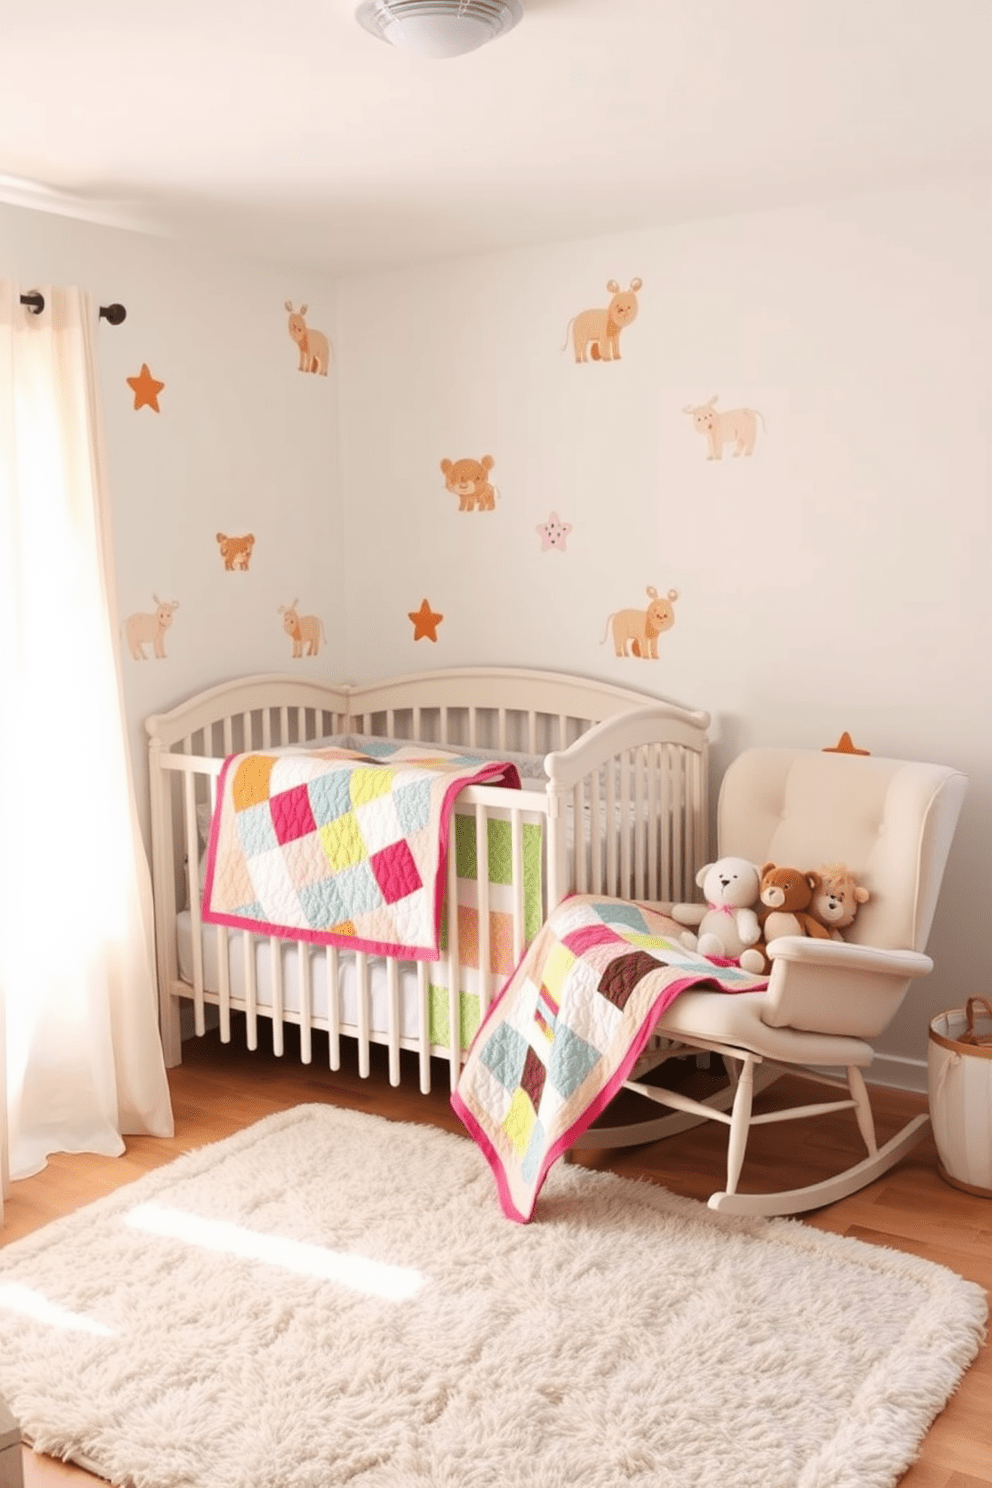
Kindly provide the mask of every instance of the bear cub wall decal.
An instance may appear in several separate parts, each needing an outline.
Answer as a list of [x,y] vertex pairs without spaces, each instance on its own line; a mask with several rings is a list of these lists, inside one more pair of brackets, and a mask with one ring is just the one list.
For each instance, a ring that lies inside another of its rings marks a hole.
[[627,609],[616,612],[607,617],[607,627],[600,644],[605,644],[612,623],[615,654],[619,657],[630,655],[644,659],[658,659],[657,636],[672,628],[675,622],[673,605],[679,596],[677,590],[671,588],[664,599],[653,586],[647,586],[646,591],[650,601],[646,609]]
[[248,571],[255,539],[254,533],[250,533],[242,536],[230,536],[218,531],[216,538],[225,571]]
[[440,468],[445,478],[446,489],[459,497],[458,511],[495,511],[495,489],[487,477],[495,463],[493,457],[487,454],[479,461],[467,458],[457,460],[441,459]]

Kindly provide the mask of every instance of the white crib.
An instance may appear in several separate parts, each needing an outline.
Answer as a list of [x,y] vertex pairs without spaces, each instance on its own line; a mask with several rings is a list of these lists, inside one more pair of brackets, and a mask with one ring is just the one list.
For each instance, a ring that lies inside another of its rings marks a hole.
[[[707,713],[646,694],[566,674],[499,667],[425,672],[370,685],[330,685],[277,674],[234,679],[148,718],[153,883],[162,1039],[168,1065],[181,1061],[181,1007],[192,1011],[192,1033],[203,1035],[211,1007],[223,1041],[231,1040],[231,1013],[243,1013],[249,1049],[257,1047],[259,1020],[271,1022],[274,1050],[283,1053],[285,1024],[298,1025],[301,1059],[311,1061],[313,1031],[327,1033],[330,1068],[340,1068],[342,1038],[357,1040],[359,1074],[369,1075],[371,1044],[387,1046],[390,1083],[401,1082],[401,1049],[417,1053],[420,1088],[430,1090],[432,1056],[446,1059],[454,1089],[471,1035],[549,909],[573,890],[647,901],[691,898],[707,848]],[[357,743],[368,737],[423,741],[516,761],[524,789],[472,785],[460,791],[450,820],[447,856],[447,938],[439,963],[400,960],[203,924],[201,913],[203,835],[225,756],[335,737]],[[502,842],[506,859],[493,883],[492,852]],[[468,954],[466,924],[476,942]]]

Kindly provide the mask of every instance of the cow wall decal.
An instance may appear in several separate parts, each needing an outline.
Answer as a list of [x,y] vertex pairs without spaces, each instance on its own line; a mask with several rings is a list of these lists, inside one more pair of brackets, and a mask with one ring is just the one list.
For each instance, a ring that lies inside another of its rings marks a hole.
[[733,456],[750,456],[754,449],[759,418],[764,431],[764,417],[756,410],[746,407],[722,411],[716,409],[717,395],[701,405],[685,405],[683,411],[692,417],[694,428],[706,437],[708,445],[707,460],[722,460],[724,444],[734,443]]
[[571,330],[575,362],[580,363],[592,360],[612,361],[620,359],[620,331],[637,317],[639,305],[637,293],[643,287],[641,278],[632,278],[628,291],[622,291],[617,281],[610,279],[606,287],[612,297],[607,307],[586,309],[571,319],[566,327],[566,336],[562,351],[567,350],[569,330]]
[[619,657],[633,656],[643,659],[658,659],[657,636],[672,628],[675,622],[673,606],[679,596],[677,589],[669,589],[666,597],[661,597],[653,586],[647,586],[648,607],[639,609],[624,609],[607,616],[606,630],[600,644],[605,644],[612,625],[615,654]]

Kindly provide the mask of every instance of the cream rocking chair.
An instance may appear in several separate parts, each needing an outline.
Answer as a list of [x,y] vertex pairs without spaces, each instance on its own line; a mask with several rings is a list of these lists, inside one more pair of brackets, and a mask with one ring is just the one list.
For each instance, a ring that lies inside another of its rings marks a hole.
[[[966,777],[951,768],[846,753],[759,747],[743,753],[726,771],[718,802],[718,854],[806,869],[843,861],[871,893],[842,942],[789,936],[768,943],[772,967],[767,991],[730,995],[701,990],[682,993],[654,1029],[661,1041],[654,1063],[702,1050],[723,1059],[730,1084],[703,1102],[634,1078],[625,1086],[679,1113],[618,1128],[593,1127],[575,1144],[583,1149],[635,1145],[676,1134],[709,1119],[729,1126],[726,1189],[709,1197],[712,1209],[747,1215],[792,1215],[829,1204],[862,1188],[895,1165],[925,1134],[930,1117],[920,1113],[880,1148],[877,1144],[870,1100],[862,1073],[873,1061],[871,1042],[895,1015],[912,978],[928,974],[934,965],[925,951],[948,854],[967,784]],[[774,1194],[737,1192],[750,1126],[853,1108],[868,1156],[832,1178]],[[844,1098],[758,1114],[751,1109],[754,1095],[788,1070],[842,1091]]]

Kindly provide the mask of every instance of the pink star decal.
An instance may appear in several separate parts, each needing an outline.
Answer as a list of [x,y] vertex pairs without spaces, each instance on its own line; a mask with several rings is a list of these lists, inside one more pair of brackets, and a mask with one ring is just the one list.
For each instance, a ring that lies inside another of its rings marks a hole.
[[537,525],[535,529],[542,540],[542,553],[551,549],[566,550],[566,540],[572,529],[572,525],[561,520],[556,511],[551,511],[546,523]]

